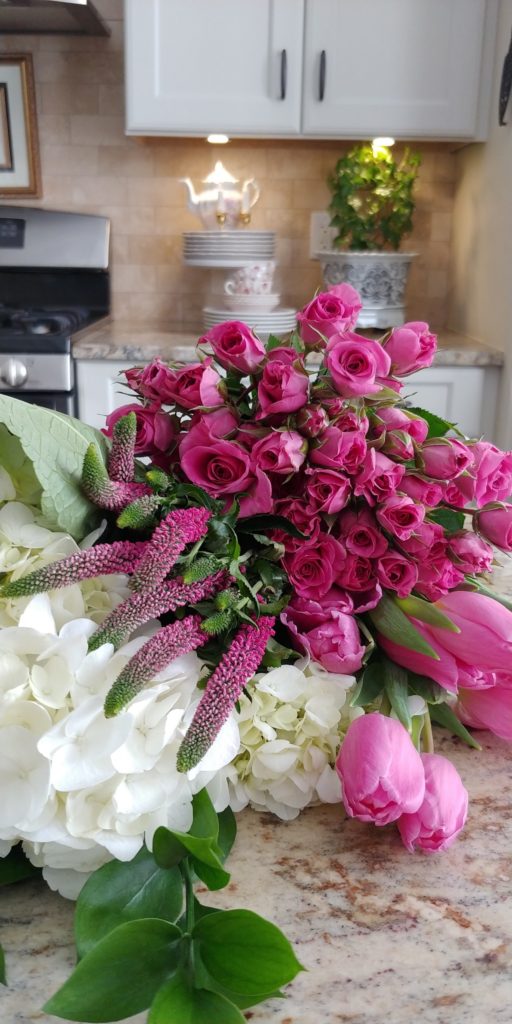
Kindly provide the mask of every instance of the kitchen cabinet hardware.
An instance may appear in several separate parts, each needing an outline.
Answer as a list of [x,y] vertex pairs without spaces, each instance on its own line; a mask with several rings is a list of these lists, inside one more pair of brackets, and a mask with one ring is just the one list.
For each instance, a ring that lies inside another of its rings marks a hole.
[[280,98],[283,102],[286,98],[287,82],[287,50],[283,49],[281,52],[281,69],[280,73],[281,93]]
[[323,102],[325,96],[326,74],[326,52],[324,48],[320,55],[319,80],[319,101]]

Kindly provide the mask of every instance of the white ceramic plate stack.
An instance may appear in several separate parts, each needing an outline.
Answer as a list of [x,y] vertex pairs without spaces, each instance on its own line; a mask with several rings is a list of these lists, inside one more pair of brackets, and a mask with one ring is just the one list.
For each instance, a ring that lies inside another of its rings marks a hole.
[[183,258],[186,265],[199,267],[226,268],[240,267],[260,261],[272,260],[275,249],[275,233],[268,231],[252,231],[240,229],[232,230],[193,232],[183,233]]
[[296,311],[292,308],[283,308],[269,312],[250,312],[242,314],[229,313],[224,309],[218,309],[206,306],[203,310],[203,324],[207,330],[230,319],[242,320],[260,336],[267,337],[271,334],[278,336],[286,335],[296,328]]

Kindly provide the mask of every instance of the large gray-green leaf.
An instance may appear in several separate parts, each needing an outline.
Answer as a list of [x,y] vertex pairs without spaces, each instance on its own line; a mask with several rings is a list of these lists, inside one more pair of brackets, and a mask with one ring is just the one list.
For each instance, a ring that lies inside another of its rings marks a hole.
[[18,439],[25,455],[31,462],[34,474],[41,488],[41,510],[48,526],[68,532],[77,540],[81,540],[100,518],[100,513],[86,498],[81,491],[80,482],[84,456],[89,443],[95,442],[104,456],[106,452],[106,441],[101,433],[73,418],[0,394],[0,421],[14,437]]

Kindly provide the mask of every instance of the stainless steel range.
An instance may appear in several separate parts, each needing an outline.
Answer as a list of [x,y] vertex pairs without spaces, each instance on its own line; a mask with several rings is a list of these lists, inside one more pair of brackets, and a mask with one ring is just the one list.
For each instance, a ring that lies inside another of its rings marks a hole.
[[72,352],[72,336],[78,330],[93,323],[108,313],[110,305],[109,254],[109,221],[104,217],[0,205],[0,394],[11,394],[26,401],[71,414],[75,413],[75,382]]

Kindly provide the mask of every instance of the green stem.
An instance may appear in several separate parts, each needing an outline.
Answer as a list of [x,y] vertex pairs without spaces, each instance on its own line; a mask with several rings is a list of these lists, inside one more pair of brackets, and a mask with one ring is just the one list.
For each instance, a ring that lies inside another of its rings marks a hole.
[[424,716],[424,747],[426,753],[434,753],[434,743],[431,720],[428,708]]
[[391,709],[391,704],[387,694],[383,693],[379,710],[381,714],[389,716]]
[[187,932],[191,933],[195,922],[194,909],[194,893],[190,867],[186,858],[180,864],[180,869],[185,887],[185,919]]

